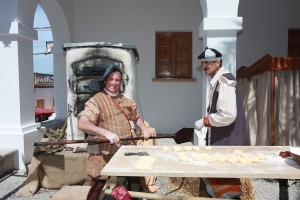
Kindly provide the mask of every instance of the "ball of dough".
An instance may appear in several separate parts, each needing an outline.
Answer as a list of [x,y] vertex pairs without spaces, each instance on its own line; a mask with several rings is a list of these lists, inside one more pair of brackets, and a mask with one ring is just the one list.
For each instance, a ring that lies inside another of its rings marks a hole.
[[177,158],[182,162],[188,162],[189,160],[189,159],[186,155],[182,155]]
[[211,146],[207,146],[204,148],[205,149],[203,150],[210,151],[214,148]]
[[242,163],[243,164],[247,164],[251,163],[250,160],[250,158],[248,158],[240,157],[239,159],[238,157],[238,162]]
[[166,146],[162,146],[162,151],[165,152],[169,151],[169,148]]
[[252,156],[248,153],[243,153],[241,156],[241,157],[246,158],[250,158]]
[[205,161],[209,163],[214,162],[217,160],[215,157],[211,156],[210,157],[206,157],[205,160]]
[[266,160],[266,155],[262,154],[256,154],[257,157],[261,160]]
[[195,161],[202,161],[204,159],[203,155],[198,155],[193,158]]
[[227,161],[227,157],[225,156],[220,156],[216,158],[218,162],[223,163]]
[[199,155],[200,155],[204,158],[205,158],[209,156],[209,154],[205,153],[199,153]]
[[242,155],[244,153],[240,150],[234,150],[233,154],[236,155]]
[[184,149],[184,151],[191,151],[192,150],[192,146],[186,146],[182,149]]
[[176,157],[179,158],[181,156],[185,156],[187,155],[183,152],[180,152],[176,154]]
[[180,152],[181,151],[181,147],[179,146],[173,146],[174,153],[175,152]]
[[260,160],[258,156],[251,156],[250,161],[253,163],[259,163]]
[[224,156],[223,155],[219,153],[216,153],[212,155],[216,158]]
[[231,158],[236,158],[236,155],[234,154],[228,154],[226,155],[228,158],[233,157]]
[[192,148],[193,150],[198,152],[199,150],[200,152],[200,147],[198,146],[193,146]]

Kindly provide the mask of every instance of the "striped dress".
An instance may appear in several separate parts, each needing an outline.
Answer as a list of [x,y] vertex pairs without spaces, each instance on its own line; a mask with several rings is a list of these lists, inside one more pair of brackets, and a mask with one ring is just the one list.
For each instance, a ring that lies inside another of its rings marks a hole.
[[[88,118],[90,122],[99,127],[107,130],[118,135],[119,138],[132,137],[130,124],[120,109],[113,101],[115,101],[123,110],[127,116],[131,121],[136,122],[139,117],[139,114],[135,102],[131,100],[120,94],[115,97],[111,97],[103,92],[99,92],[91,98],[85,103],[85,108],[77,117],[84,116]],[[88,175],[94,178],[107,179],[108,177],[104,176],[100,176],[100,172],[118,149],[118,148],[115,144],[105,143],[100,144],[88,144],[88,153],[90,153],[86,169]],[[122,142],[122,145],[134,145],[133,141]],[[96,137],[90,134],[87,139],[93,139]]]

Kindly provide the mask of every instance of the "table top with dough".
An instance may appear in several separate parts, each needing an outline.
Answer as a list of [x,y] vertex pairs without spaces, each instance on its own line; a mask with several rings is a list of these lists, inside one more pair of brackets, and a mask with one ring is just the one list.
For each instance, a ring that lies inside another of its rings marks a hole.
[[[181,152],[185,152],[188,155],[195,152],[198,153],[206,153],[212,156],[216,153],[221,153],[222,155],[231,154],[236,150],[240,150],[244,153],[250,153],[251,155],[260,154],[266,155],[266,160],[262,160],[258,163],[243,164],[238,162],[236,163],[223,163],[215,162],[209,163],[203,160],[201,161],[194,161],[190,156],[188,162],[181,162],[176,156],[177,152],[173,152],[173,146],[168,146],[169,150],[166,152],[162,151],[162,146],[133,146],[123,145],[120,148],[101,172],[102,175],[115,176],[151,176],[174,177],[208,177],[231,178],[256,178],[279,179],[300,179],[300,166],[291,158],[283,158],[278,155],[280,151],[288,151],[291,146],[214,146],[211,151],[204,150],[204,147],[200,147],[200,151],[185,151],[183,150],[185,146],[180,146],[182,150]],[[139,156],[125,156],[124,153],[131,152],[140,152],[142,151],[147,151],[149,155],[155,157],[156,161],[151,171],[145,171],[135,170],[133,167],[134,163],[139,160]]]

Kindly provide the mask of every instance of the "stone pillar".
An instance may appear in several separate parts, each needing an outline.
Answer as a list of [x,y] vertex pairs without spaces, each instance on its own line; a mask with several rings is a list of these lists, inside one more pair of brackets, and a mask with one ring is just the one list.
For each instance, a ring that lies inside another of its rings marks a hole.
[[[43,135],[35,128],[40,125],[35,123],[34,108],[35,110],[34,95],[33,56],[33,40],[37,40],[37,31],[33,29],[33,19],[38,0],[29,2],[21,1],[0,1],[0,12],[2,17],[0,21],[0,48],[1,72],[0,86],[2,93],[0,108],[1,117],[0,118],[0,147],[18,148],[18,159],[15,160],[14,167],[17,169],[25,169],[25,164],[30,163],[33,152],[33,147],[32,143],[35,141],[40,141]],[[27,14],[32,12],[32,16]]]
[[[201,7],[203,15],[203,19],[199,27],[199,38],[203,38],[203,49],[207,47],[216,49],[222,53],[222,65],[227,69],[235,76],[236,74],[236,50],[237,32],[242,30],[242,17],[237,17],[239,0],[199,0]],[[209,102],[208,97],[209,93],[209,89],[208,78],[202,71],[202,89],[203,93],[202,112],[202,116],[207,115],[207,109]],[[204,127],[200,132],[195,131],[195,143],[203,139],[207,132],[207,128]]]

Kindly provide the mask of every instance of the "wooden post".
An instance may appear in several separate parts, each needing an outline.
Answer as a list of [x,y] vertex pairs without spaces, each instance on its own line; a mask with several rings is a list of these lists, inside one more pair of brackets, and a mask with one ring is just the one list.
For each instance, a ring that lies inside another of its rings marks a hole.
[[271,119],[270,136],[270,142],[271,146],[274,146],[275,142],[275,110],[275,70],[271,70],[271,83],[270,100],[270,109]]

